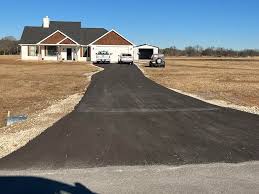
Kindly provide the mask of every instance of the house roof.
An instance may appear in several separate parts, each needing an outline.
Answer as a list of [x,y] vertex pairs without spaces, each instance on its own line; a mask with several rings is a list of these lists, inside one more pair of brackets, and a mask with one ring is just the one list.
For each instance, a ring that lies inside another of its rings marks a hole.
[[82,45],[87,45],[103,35],[104,34],[108,32],[106,29],[102,28],[81,28],[81,22],[69,22],[51,21],[50,24],[49,28],[38,27],[26,26],[24,29],[20,42],[20,44],[36,44],[45,38],[58,30],[62,32],[71,38],[75,41]]
[[81,31],[81,44],[86,45],[90,44],[91,43],[108,32],[106,29],[102,28],[82,28]]

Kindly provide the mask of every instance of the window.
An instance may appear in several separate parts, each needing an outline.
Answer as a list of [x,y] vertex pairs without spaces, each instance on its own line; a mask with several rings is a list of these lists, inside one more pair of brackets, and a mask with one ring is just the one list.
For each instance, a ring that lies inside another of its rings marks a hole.
[[28,46],[28,56],[37,56],[38,52],[38,50],[37,46]]
[[55,46],[46,46],[45,48],[46,52],[46,56],[56,56],[57,54],[57,47]]
[[88,57],[88,48],[87,47],[83,47],[83,57]]

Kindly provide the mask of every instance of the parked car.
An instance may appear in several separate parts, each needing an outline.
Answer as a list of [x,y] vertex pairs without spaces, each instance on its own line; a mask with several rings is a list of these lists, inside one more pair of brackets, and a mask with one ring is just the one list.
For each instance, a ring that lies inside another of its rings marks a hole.
[[123,54],[119,55],[119,59],[118,62],[119,64],[124,63],[133,64],[133,56],[131,54],[121,53]]
[[98,51],[100,52],[96,53],[96,63],[110,63],[111,61],[111,54],[107,51]]
[[165,58],[163,54],[153,54],[151,58],[151,60],[149,64],[150,67],[165,67]]

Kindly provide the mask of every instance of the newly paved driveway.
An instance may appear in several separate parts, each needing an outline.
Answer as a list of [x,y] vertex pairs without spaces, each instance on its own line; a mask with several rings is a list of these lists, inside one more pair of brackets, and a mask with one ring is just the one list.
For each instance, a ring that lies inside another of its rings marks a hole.
[[73,112],[62,119],[24,147],[10,155],[0,160],[0,169],[47,168],[78,168],[113,165],[171,164],[176,165],[195,163],[228,162],[239,162],[259,159],[259,120],[258,116],[229,109],[217,107],[171,91],[156,84],[143,76],[136,66],[120,65],[103,65],[105,70],[95,75],[88,90],[82,100]]

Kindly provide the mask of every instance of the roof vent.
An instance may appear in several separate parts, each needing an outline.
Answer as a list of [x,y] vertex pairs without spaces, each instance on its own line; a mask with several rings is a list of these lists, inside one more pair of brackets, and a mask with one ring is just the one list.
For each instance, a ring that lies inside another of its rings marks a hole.
[[43,18],[43,28],[49,28],[50,22],[50,20],[48,16],[47,16]]

